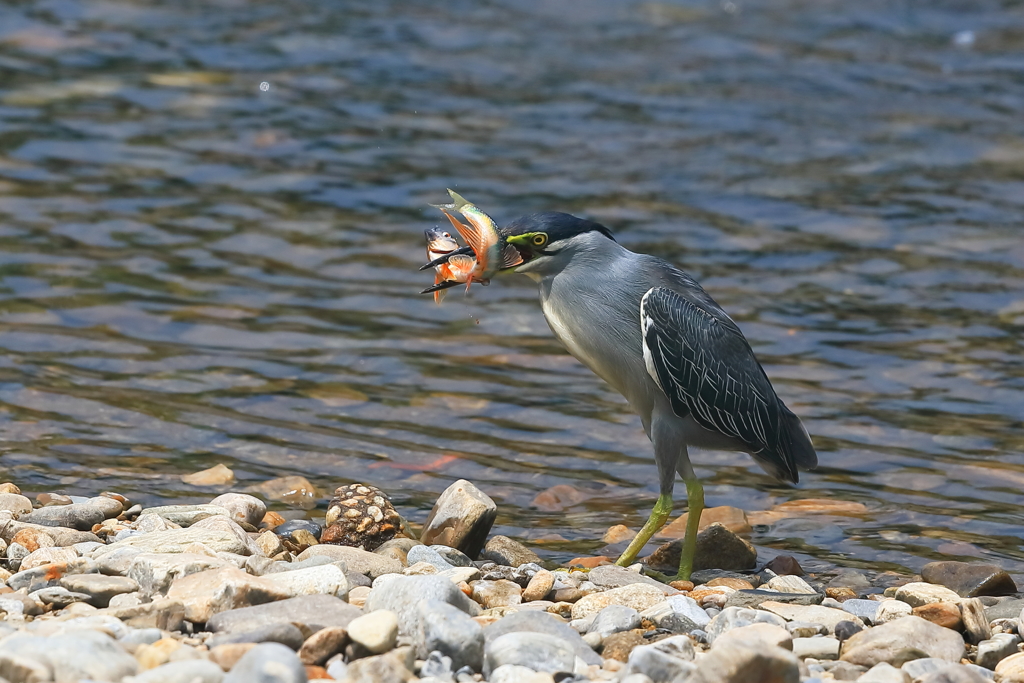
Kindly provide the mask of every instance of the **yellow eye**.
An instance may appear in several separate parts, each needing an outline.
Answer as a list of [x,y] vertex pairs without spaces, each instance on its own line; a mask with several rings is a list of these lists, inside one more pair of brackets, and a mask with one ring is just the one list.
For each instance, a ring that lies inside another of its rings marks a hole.
[[536,233],[531,239],[533,245],[539,247],[543,246],[547,242],[548,236],[544,233]]

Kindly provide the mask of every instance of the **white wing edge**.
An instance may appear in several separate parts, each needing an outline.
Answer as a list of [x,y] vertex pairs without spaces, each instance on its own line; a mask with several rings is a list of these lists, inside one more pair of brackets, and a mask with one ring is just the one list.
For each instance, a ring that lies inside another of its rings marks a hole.
[[655,289],[651,287],[642,298],[640,306],[640,316],[642,339],[642,348],[645,365],[648,373],[654,380],[658,386],[664,392],[664,388],[661,383],[654,364],[653,356],[648,345],[647,338],[647,332],[652,320],[646,315],[645,308],[648,298]]

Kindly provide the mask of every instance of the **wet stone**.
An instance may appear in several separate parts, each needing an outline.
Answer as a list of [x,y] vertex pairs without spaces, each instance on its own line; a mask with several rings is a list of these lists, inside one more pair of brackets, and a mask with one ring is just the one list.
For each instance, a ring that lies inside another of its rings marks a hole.
[[453,483],[439,496],[424,525],[421,541],[426,545],[441,544],[458,549],[470,557],[477,557],[482,550],[497,513],[497,507],[493,500],[468,481],[463,479]]
[[[740,570],[753,569],[757,563],[756,549],[748,542],[718,523],[709,526],[698,534],[694,559],[694,570],[715,568],[729,570]],[[660,547],[644,561],[655,570],[672,573],[678,570],[683,540],[681,539]]]
[[796,558],[788,555],[779,555],[766,564],[765,568],[781,576],[786,575],[803,576],[805,573]]
[[517,541],[506,536],[496,535],[487,542],[481,554],[481,558],[492,561],[498,564],[513,567],[519,567],[525,564],[541,564],[541,559],[536,553]]
[[947,561],[927,563],[920,571],[923,581],[944,586],[954,591],[962,597],[975,597],[991,595],[997,596],[1015,593],[1017,588],[1012,578],[1004,570],[994,565]]
[[253,491],[270,500],[283,502],[287,504],[307,510],[315,507],[320,496],[319,491],[304,477],[293,475],[269,480],[253,487]]
[[227,485],[231,483],[235,480],[234,472],[230,468],[220,463],[211,468],[182,476],[181,478],[184,483],[196,486],[210,486]]

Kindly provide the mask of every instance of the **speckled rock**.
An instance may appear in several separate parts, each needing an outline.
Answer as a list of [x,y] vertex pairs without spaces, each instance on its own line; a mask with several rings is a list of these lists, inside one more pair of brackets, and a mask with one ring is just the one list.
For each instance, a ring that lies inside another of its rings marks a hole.
[[483,548],[489,532],[497,513],[497,507],[493,500],[468,481],[461,479],[452,484],[439,496],[424,525],[420,540],[426,545],[441,544],[456,548],[473,558],[477,556]]
[[353,484],[337,488],[329,504],[325,519],[327,524],[320,542],[357,547],[372,551],[393,538],[401,527],[401,518],[386,494],[376,487],[364,484]]

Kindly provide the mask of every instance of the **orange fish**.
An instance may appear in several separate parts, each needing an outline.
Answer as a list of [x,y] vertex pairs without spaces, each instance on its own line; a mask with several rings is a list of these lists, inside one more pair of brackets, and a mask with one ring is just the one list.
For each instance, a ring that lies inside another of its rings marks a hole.
[[[432,267],[444,281],[438,282],[435,278],[435,285],[422,293],[434,292],[436,301],[441,301],[436,297],[439,291],[464,282],[468,290],[473,281],[487,285],[491,277],[499,271],[522,263],[522,259],[517,249],[511,245],[506,244],[493,220],[486,214],[449,188],[449,193],[453,200],[452,204],[438,206],[458,232],[468,244],[468,248],[459,249],[436,257],[421,269]],[[456,210],[471,224],[465,225],[454,214]]]
[[[432,262],[449,256],[461,248],[458,243],[450,233],[439,228],[430,228],[424,231],[427,243],[427,259]],[[444,282],[457,279],[451,271],[451,267],[446,259],[435,266],[435,286]],[[443,288],[433,291],[435,303],[440,304],[447,292]]]

